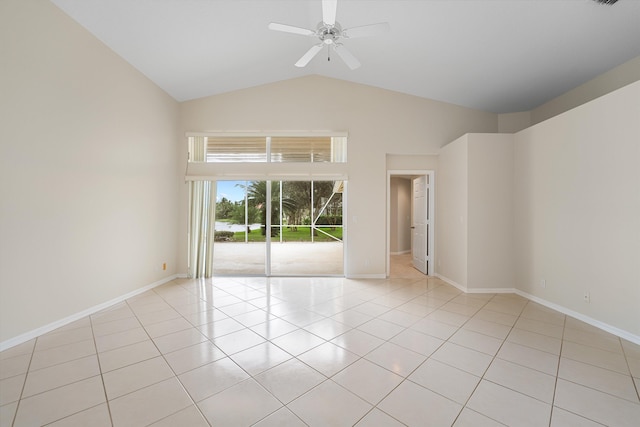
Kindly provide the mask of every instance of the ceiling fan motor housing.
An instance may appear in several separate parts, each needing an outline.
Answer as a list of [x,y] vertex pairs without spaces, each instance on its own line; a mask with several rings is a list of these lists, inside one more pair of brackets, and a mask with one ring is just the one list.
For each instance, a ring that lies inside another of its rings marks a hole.
[[338,39],[342,37],[342,29],[339,23],[337,22],[333,25],[328,25],[321,21],[317,26],[316,34],[322,43],[329,45],[337,43]]

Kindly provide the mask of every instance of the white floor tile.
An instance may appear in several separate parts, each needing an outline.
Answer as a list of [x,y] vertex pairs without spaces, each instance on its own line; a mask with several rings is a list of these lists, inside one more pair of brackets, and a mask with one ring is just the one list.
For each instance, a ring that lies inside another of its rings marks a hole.
[[365,358],[370,361],[403,377],[407,376],[417,368],[420,364],[426,360],[426,356],[404,348],[392,343],[388,342],[383,344],[366,355]]
[[338,427],[345,426],[352,426],[366,414],[373,407],[352,393],[346,390],[331,380],[327,380],[307,393],[292,402],[288,405],[289,409],[299,417],[307,424],[312,427],[319,426],[317,427],[332,426]]
[[482,380],[467,403],[467,407],[477,412],[507,425],[518,426],[548,426],[550,421],[551,405],[545,403],[486,380]]
[[409,381],[405,381],[394,390],[378,406],[378,408],[405,424],[412,426],[451,426],[462,408],[462,405],[454,402],[442,396]]
[[355,427],[401,427],[406,425],[402,423],[376,408],[374,408],[357,423]]
[[291,355],[270,342],[264,342],[248,349],[234,354],[230,357],[243,369],[252,376],[256,375],[282,363],[292,358]]
[[359,356],[337,345],[328,342],[320,345],[306,352],[299,355],[298,359],[324,375],[330,377],[358,360]]
[[264,338],[249,329],[243,329],[217,338],[213,340],[214,345],[222,350],[226,355],[231,355],[265,342]]
[[181,410],[191,405],[192,402],[189,396],[176,378],[169,379],[118,398],[109,402],[110,409],[114,427],[147,425],[160,420]]
[[178,377],[184,387],[195,402],[198,402],[210,396],[236,384],[246,379],[250,376],[229,358],[224,358],[187,372]]
[[111,427],[112,425],[108,407],[106,403],[104,403],[69,416],[48,425],[48,427],[83,427],[87,426],[98,427]]
[[456,344],[447,342],[440,347],[431,357],[433,359],[468,372],[476,376],[481,377],[484,373],[492,360],[491,356]]
[[640,405],[590,388],[567,381],[559,378],[556,390],[556,396],[554,400],[554,405],[573,413],[605,425],[626,426],[637,426],[637,420],[640,419]]
[[465,407],[460,414],[456,420],[454,427],[501,427],[505,425],[468,408],[469,407]]
[[290,402],[319,384],[326,380],[326,377],[303,363],[296,359],[291,359],[254,377],[260,384],[282,402],[286,404]]
[[287,352],[295,356],[299,355],[326,342],[325,340],[307,331],[299,329],[271,340],[272,344],[273,343]]
[[341,385],[345,388],[375,406],[379,402],[390,392],[402,382],[403,378],[386,369],[364,359],[360,359],[334,376],[332,380]]
[[360,356],[363,356],[384,343],[385,341],[374,336],[361,331],[357,329],[354,329],[330,341],[331,342],[351,352]]
[[638,399],[638,394],[631,377],[617,372],[565,358],[561,358],[558,377],[579,384],[631,401],[635,403],[640,403]]
[[14,427],[37,425],[44,425],[61,419],[105,402],[105,397],[100,376],[96,376],[42,393],[21,400],[16,414]]
[[445,397],[460,404],[465,404],[479,382],[481,378],[459,369],[445,364],[432,359],[428,359],[409,376],[408,379]]
[[500,359],[496,358],[491,365],[483,377],[490,381],[547,403],[551,404],[553,399],[556,377],[548,374]]
[[270,415],[260,421],[253,426],[255,427],[304,427],[307,425],[288,409],[285,407],[281,408]]
[[281,408],[282,404],[251,378],[236,385],[206,399],[198,404],[202,412],[211,425],[223,427],[250,426]]

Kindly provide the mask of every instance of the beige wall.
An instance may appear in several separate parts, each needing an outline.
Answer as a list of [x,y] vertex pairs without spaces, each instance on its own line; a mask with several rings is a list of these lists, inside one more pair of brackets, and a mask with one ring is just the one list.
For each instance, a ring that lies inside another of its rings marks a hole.
[[468,138],[468,277],[467,286],[469,290],[482,289],[514,288],[513,245],[513,226],[514,222],[513,209],[513,135],[471,134]]
[[498,115],[498,132],[503,133],[514,133],[527,128],[531,126],[531,112],[528,111],[526,112],[506,113]]
[[437,194],[436,207],[436,250],[437,254],[436,273],[468,290],[509,289],[514,287],[513,250],[513,135],[501,134],[468,134],[443,147],[439,157],[439,176],[436,183]]
[[467,288],[468,270],[467,264],[468,248],[468,225],[467,221],[468,209],[468,135],[464,135],[442,148],[439,155],[438,174],[436,181],[436,211],[435,226],[436,232],[435,239],[436,261],[435,270],[437,274],[455,283],[463,288]]
[[[176,273],[177,207],[177,103],[48,1],[2,0],[0,4],[0,115],[2,122],[0,131],[0,343],[131,292]],[[162,271],[162,262],[168,263],[168,270]]]
[[[412,155],[427,158],[448,142],[468,132],[497,132],[497,115],[348,82],[316,76],[310,76],[181,103],[181,131],[227,131],[322,130],[349,131],[348,149],[349,175],[347,202],[347,275],[354,277],[363,276],[384,276],[386,268],[386,185],[387,153]],[[186,271],[187,186],[182,185],[180,202],[181,212],[180,271]],[[393,157],[393,166],[404,169],[411,166],[400,157]],[[186,154],[186,141],[181,151]]]
[[640,56],[639,56],[616,67],[585,83],[553,99],[531,111],[531,125],[536,124],[611,92],[636,81],[640,80]]
[[[515,135],[515,226],[516,280],[518,289],[610,325],[640,336],[640,218],[640,82],[636,82],[579,107],[525,130]],[[583,303],[584,292],[590,292],[591,303]],[[546,279],[546,289],[539,285],[542,278]]]

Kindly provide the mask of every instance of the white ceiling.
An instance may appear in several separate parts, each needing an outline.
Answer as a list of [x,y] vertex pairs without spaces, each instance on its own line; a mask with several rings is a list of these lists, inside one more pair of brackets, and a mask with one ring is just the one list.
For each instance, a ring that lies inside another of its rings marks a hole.
[[266,26],[272,21],[313,29],[322,17],[320,0],[51,0],[59,7],[177,100],[182,101],[312,74],[341,79],[498,113],[528,111],[618,65],[640,55],[640,0],[620,0],[611,7],[588,0],[338,0],[337,20],[346,28],[387,21],[392,30],[383,36],[345,40],[344,44],[363,64],[352,72],[337,56],[329,62],[324,50],[301,70],[293,65],[318,39],[271,31]]

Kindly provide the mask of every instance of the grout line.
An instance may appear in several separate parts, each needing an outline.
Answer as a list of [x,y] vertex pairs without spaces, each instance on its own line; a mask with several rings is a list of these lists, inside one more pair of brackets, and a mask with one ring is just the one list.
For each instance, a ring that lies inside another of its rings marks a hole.
[[24,391],[29,374],[30,369],[33,358],[37,342],[38,338],[37,336],[34,340],[28,365],[27,364],[27,369],[25,372],[25,378],[18,399],[15,411],[12,420],[11,425],[13,426],[15,424],[20,407],[21,402],[22,403]]

